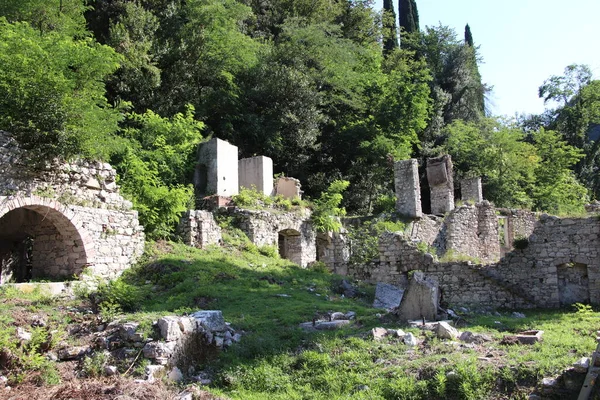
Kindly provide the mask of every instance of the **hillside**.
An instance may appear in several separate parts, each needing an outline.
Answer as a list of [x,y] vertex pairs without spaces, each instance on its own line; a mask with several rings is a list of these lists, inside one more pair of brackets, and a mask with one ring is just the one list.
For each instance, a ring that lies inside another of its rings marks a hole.
[[[34,396],[43,399],[175,398],[178,393],[195,393],[197,400],[218,397],[240,399],[330,399],[347,398],[392,399],[481,399],[526,398],[539,388],[541,378],[556,375],[593,350],[598,313],[582,305],[578,310],[526,311],[526,318],[513,313],[491,310],[455,310],[461,316],[454,322],[460,331],[471,331],[480,339],[470,343],[438,338],[434,332],[400,324],[394,315],[371,307],[374,288],[359,284],[356,297],[346,298],[340,290],[341,277],[312,269],[305,270],[283,260],[262,255],[273,251],[269,248],[258,249],[238,240],[236,245],[203,251],[168,242],[149,244],[146,259],[115,282],[102,286],[92,296],[80,287],[77,298],[53,299],[37,291],[27,295],[18,292],[9,285],[2,286],[2,374],[4,378],[3,398],[18,399]],[[161,337],[154,322],[161,317],[191,314],[199,310],[220,310],[234,332],[240,335],[223,350],[209,346],[202,357],[194,360],[192,369],[182,371],[185,378],[176,384],[159,377],[152,383],[144,382],[149,361],[141,356],[140,344],[123,340],[122,327],[125,322],[139,322],[137,331],[144,339]],[[355,312],[350,324],[337,330],[313,331],[300,328],[301,323],[328,319],[335,312]],[[544,330],[543,342],[532,345],[519,345],[505,337],[528,329]],[[411,347],[397,329],[414,334],[418,344]],[[389,329],[381,338],[374,338],[372,329],[379,327]],[[551,392],[569,396],[574,394],[556,387]],[[106,370],[106,366],[114,366],[118,372]]]

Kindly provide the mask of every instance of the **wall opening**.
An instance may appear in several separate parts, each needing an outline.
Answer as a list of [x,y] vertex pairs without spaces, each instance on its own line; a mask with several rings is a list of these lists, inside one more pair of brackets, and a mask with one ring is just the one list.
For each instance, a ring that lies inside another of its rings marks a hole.
[[588,271],[587,265],[578,263],[566,263],[558,266],[557,268],[559,297],[560,305],[571,305],[575,303],[590,303],[590,297]]
[[49,207],[38,205],[32,205],[15,209],[4,214],[0,219],[0,283],[19,283],[28,282],[32,280],[49,279],[53,280],[70,278],[81,273],[88,262],[82,238],[77,229],[68,218],[59,212]]
[[293,229],[286,229],[278,232],[278,243],[279,253],[282,258],[287,259],[291,261],[300,265],[302,264],[302,240],[300,232]]

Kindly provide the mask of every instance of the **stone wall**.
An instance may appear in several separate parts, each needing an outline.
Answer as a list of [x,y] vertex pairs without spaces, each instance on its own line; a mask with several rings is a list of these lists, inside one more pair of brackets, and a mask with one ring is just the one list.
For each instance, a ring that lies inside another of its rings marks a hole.
[[143,229],[139,224],[137,213],[131,209],[131,203],[122,197],[116,184],[116,172],[109,164],[79,160],[69,163],[53,162],[35,169],[26,164],[27,153],[21,149],[8,133],[0,131],[0,253],[3,283],[11,277],[21,282],[31,278],[62,278],[80,274],[85,269],[92,276],[116,277],[143,253],[144,241]]
[[304,267],[316,260],[316,232],[310,221],[310,216],[309,212],[297,213],[293,212],[281,213],[275,211],[271,212],[263,210],[249,210],[236,208],[230,211],[234,217],[238,226],[244,231],[253,243],[259,246],[269,245],[278,247],[281,255],[295,263]]
[[190,246],[201,248],[205,248],[210,245],[218,244],[222,241],[221,229],[216,222],[211,212],[200,210],[189,210],[181,218],[177,229],[177,233],[182,239],[184,243]]
[[415,159],[405,160],[394,162],[394,171],[395,191],[397,199],[396,204],[396,211],[402,215],[414,218],[419,218],[422,216],[421,197],[418,170],[418,161]]
[[[600,222],[597,218],[575,219],[563,219],[542,215],[537,223],[524,248],[511,250],[498,262],[480,265],[469,262],[436,262],[434,256],[424,253],[417,248],[417,242],[404,233],[386,233],[381,236],[379,242],[380,260],[368,265],[335,264],[335,272],[363,280],[403,285],[409,271],[420,270],[440,284],[443,300],[450,305],[481,305],[493,307],[522,308],[540,307],[549,308],[588,300],[593,304],[600,304]],[[485,213],[488,219],[491,214]]]
[[288,199],[301,198],[302,195],[301,184],[299,180],[291,177],[281,177],[276,180],[275,193],[276,195],[280,195]]
[[489,202],[485,201],[474,205],[464,205],[452,211],[445,219],[444,224],[446,227],[446,239],[445,250],[479,259],[486,262],[497,261],[500,257],[500,247],[498,229],[498,220],[495,213],[495,209]]

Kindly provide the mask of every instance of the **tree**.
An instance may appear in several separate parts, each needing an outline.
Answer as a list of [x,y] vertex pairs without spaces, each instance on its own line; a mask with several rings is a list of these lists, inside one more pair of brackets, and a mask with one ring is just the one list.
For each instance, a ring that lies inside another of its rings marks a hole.
[[392,0],[384,0],[383,5],[383,14],[382,18],[383,32],[383,45],[384,53],[386,56],[395,49],[398,48],[398,39],[396,25],[396,15],[393,4]]
[[596,197],[600,196],[600,179],[597,175],[600,171],[600,140],[594,141],[589,137],[589,133],[593,127],[600,123],[600,81],[592,79],[591,69],[584,65],[570,65],[565,68],[564,76],[553,76],[546,80],[539,90],[539,95],[544,99],[545,103],[555,103],[557,107],[546,112],[549,120],[547,128],[560,132],[568,144],[582,150],[584,155],[574,166],[575,174]]
[[399,0],[398,5],[399,11],[399,20],[401,31],[409,34],[411,33],[420,32],[419,23],[419,17],[416,2],[415,0]]
[[70,157],[76,155],[97,158],[107,158],[111,150],[111,145],[120,115],[118,111],[110,107],[106,101],[103,80],[118,68],[120,58],[109,46],[100,45],[89,38],[77,40],[71,36],[54,31],[42,34],[24,22],[8,23],[5,18],[0,18],[0,122],[0,129],[12,132],[19,143],[28,150],[37,162],[59,157]]
[[474,47],[474,43],[473,38],[469,24],[466,24],[465,29],[465,44],[469,45],[470,47]]
[[481,176],[486,197],[500,207],[521,207],[528,208],[535,205],[531,196],[532,186],[535,181],[535,174],[539,161],[535,147],[523,140],[525,136],[521,130],[514,126],[505,124],[492,119],[483,119],[478,122],[465,122],[461,120],[456,120],[445,128],[447,140],[442,150],[451,154],[456,172],[458,177],[466,177]]

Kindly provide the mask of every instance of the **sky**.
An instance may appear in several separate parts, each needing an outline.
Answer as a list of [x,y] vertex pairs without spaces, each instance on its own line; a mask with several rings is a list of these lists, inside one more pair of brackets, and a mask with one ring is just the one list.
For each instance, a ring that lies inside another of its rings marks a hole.
[[[511,117],[518,113],[538,114],[545,110],[543,100],[538,98],[538,89],[550,76],[563,74],[564,68],[571,64],[585,64],[590,67],[596,79],[600,79],[600,0],[416,0],[421,30],[428,26],[446,25],[455,29],[461,39],[464,33],[464,26],[468,23],[484,63],[479,66],[483,82],[493,87],[488,104],[493,115],[505,115]],[[382,0],[375,0],[375,8],[382,9]],[[394,5],[397,13],[398,1],[394,0]]]

